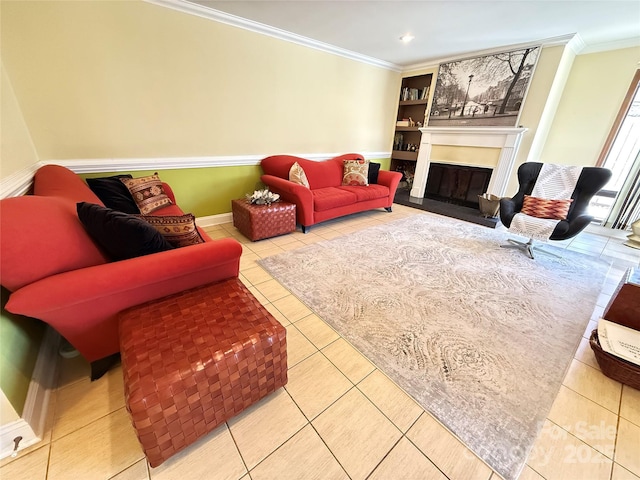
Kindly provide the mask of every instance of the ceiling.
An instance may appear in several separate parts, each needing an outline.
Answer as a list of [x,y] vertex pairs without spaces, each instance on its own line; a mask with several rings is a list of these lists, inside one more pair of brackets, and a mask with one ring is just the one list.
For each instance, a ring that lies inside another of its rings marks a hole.
[[[471,0],[383,1],[249,0],[189,0],[193,3],[247,19],[362,55],[403,67],[463,56],[471,53],[507,46],[538,42],[542,40],[578,33],[588,50],[604,43],[617,42],[611,45],[629,46],[640,43],[640,0]],[[416,39],[404,45],[398,38],[407,33],[414,35]]]

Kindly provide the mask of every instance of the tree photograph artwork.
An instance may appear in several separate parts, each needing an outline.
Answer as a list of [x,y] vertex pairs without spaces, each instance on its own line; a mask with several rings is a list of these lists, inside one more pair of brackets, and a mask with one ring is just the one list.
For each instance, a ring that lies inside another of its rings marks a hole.
[[428,119],[428,126],[516,126],[522,105],[533,74],[540,50],[539,45],[526,48],[440,64],[434,95]]

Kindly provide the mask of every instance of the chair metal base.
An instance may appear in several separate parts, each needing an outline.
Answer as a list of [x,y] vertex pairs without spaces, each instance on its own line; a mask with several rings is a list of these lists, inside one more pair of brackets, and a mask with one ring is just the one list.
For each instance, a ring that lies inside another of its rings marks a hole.
[[523,242],[512,239],[506,240],[512,244],[500,245],[500,247],[505,248],[515,248],[523,250],[531,259],[535,259],[534,254],[534,249],[542,253],[558,258],[560,258],[559,256],[542,248],[538,246],[533,244],[533,240],[532,238],[527,242]]

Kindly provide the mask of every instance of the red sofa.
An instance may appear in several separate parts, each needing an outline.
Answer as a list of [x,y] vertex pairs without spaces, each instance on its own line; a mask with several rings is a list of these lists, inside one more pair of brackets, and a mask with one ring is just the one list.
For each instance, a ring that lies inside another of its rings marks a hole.
[[[63,336],[99,371],[100,360],[119,352],[117,314],[126,308],[188,289],[238,275],[242,246],[233,239],[212,240],[202,231],[203,243],[124,260],[111,262],[88,235],[77,216],[76,202],[103,204],[82,179],[71,171],[61,166],[46,165],[35,173],[33,194],[0,200],[1,224],[0,251],[0,283],[12,293],[5,308],[11,312],[39,319],[47,323]],[[158,209],[153,215],[183,215],[169,186],[164,184],[165,192],[175,204]],[[100,374],[92,371],[92,379]]]
[[[397,187],[402,177],[402,173],[380,170],[377,183],[366,186],[342,186],[344,160],[354,160],[363,159],[362,155],[350,153],[322,161],[314,161],[290,155],[274,155],[261,160],[261,164],[264,174],[260,179],[274,192],[280,194],[282,200],[296,205],[297,223],[301,225],[302,231],[306,232],[309,226],[331,219],[354,213],[377,208],[384,208],[390,212]],[[309,182],[309,188],[289,181],[289,170],[296,161],[301,166]]]

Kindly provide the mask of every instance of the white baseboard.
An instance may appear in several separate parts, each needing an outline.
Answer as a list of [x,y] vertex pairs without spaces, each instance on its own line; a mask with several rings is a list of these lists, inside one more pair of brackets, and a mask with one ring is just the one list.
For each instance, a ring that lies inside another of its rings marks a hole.
[[232,213],[223,213],[225,214],[211,215],[212,216],[198,217],[196,220],[196,224],[201,227],[206,227],[218,225],[226,223],[232,223]]
[[14,439],[20,436],[22,437],[18,447],[18,452],[41,441],[45,431],[50,396],[56,382],[59,358],[58,351],[60,343],[60,335],[51,328],[47,327],[37,358],[21,418],[0,427],[0,459],[10,456],[14,450]]

